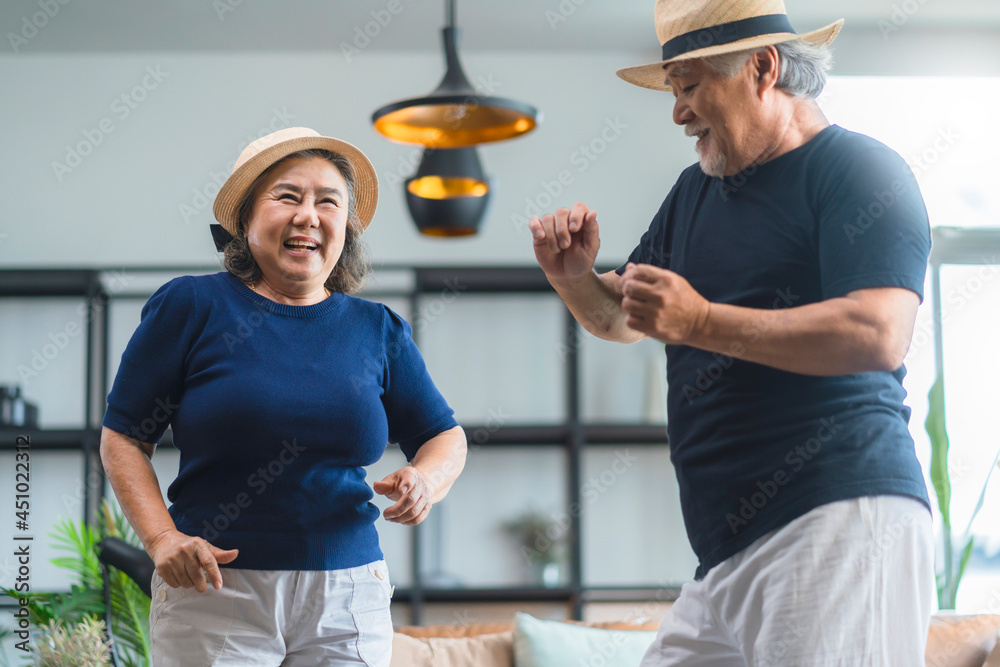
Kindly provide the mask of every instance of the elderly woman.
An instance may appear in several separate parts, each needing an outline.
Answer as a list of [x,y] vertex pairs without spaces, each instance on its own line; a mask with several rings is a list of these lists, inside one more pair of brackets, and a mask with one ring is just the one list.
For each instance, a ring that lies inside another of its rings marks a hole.
[[[369,160],[354,146],[304,128],[290,128],[264,137],[247,146],[215,201],[214,216],[233,237],[225,248],[225,272],[172,279],[151,297],[122,359],[103,423],[101,454],[110,481],[124,512],[156,565],[150,621],[154,667],[225,665],[388,665],[391,646],[390,585],[375,526],[379,514],[363,468],[380,460],[388,442],[397,442],[411,464],[374,483],[374,491],[396,502],[383,513],[386,520],[414,526],[445,496],[465,464],[466,439],[450,408],[431,381],[407,323],[387,307],[348,295],[360,288],[367,266],[359,237],[372,218],[377,203],[377,178]],[[169,423],[180,455],[179,473],[169,488],[167,509],[149,459]]]

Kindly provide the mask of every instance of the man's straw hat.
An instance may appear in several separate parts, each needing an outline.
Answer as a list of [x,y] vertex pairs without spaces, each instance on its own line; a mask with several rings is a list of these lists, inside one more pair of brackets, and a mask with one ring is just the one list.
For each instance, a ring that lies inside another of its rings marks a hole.
[[214,217],[231,236],[238,235],[238,205],[257,177],[279,160],[297,151],[316,148],[341,153],[350,163],[353,171],[355,200],[355,214],[363,229],[367,227],[375,213],[378,197],[378,185],[376,172],[369,160],[358,148],[342,140],[322,136],[310,128],[295,127],[283,129],[260,138],[250,144],[241,152],[232,172],[216,196],[213,208]]
[[843,26],[843,19],[811,32],[796,34],[788,19],[783,0],[657,0],[654,13],[657,35],[662,46],[662,61],[618,70],[617,75],[627,82],[650,89],[670,91],[670,87],[665,81],[664,65],[678,61],[736,52],[799,39],[817,45],[827,45],[833,41]]

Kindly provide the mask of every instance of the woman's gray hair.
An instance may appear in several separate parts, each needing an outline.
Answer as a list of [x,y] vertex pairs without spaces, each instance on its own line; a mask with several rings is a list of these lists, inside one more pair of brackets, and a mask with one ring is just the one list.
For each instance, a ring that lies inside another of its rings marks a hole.
[[[779,74],[776,86],[793,96],[803,98],[815,98],[819,96],[825,85],[828,73],[832,66],[832,54],[829,46],[815,45],[799,40],[774,44],[779,56]],[[732,78],[744,67],[751,56],[765,49],[763,47],[703,58],[708,67],[725,78]]]
[[342,253],[336,265],[323,285],[331,291],[353,294],[361,290],[371,266],[368,249],[361,238],[363,228],[355,213],[355,179],[350,161],[342,154],[322,149],[306,149],[291,154],[274,163],[258,177],[247,190],[237,208],[238,234],[224,247],[224,267],[232,274],[245,282],[260,282],[262,271],[251,253],[246,237],[246,230],[252,217],[257,188],[273,170],[285,162],[299,158],[318,158],[326,160],[336,167],[346,182],[348,193],[348,217]]

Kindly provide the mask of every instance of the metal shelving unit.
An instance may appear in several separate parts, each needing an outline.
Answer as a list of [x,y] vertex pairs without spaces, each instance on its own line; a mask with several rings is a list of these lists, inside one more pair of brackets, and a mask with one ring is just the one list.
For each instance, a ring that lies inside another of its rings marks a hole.
[[[49,450],[84,450],[87,454],[86,478],[94,464],[103,473],[99,458],[100,422],[104,412],[95,410],[95,396],[106,396],[110,385],[108,357],[108,292],[101,286],[101,269],[0,271],[0,296],[86,296],[98,317],[88,318],[88,338],[86,411],[88,422],[83,430],[36,430],[0,429],[0,448],[12,447],[15,435],[30,434],[33,448]],[[532,446],[555,447],[566,450],[567,507],[580,506],[582,459],[585,448],[626,443],[647,446],[667,446],[666,432],[662,425],[583,423],[580,411],[580,362],[577,343],[582,331],[570,313],[565,309],[563,331],[565,347],[565,418],[558,424],[490,427],[464,424],[467,433],[486,432],[489,437],[476,439],[477,446],[496,448]],[[397,589],[393,599],[409,605],[411,623],[420,624],[426,604],[451,603],[551,602],[568,604],[572,618],[582,620],[585,603],[599,601],[636,602],[673,600],[680,586],[589,587],[582,584],[581,516],[573,512],[568,533],[569,583],[563,587],[519,586],[488,588],[435,588],[424,585],[421,542],[427,535],[423,525],[413,531],[410,553],[411,586]],[[420,298],[461,283],[463,294],[550,294],[552,290],[540,269],[520,267],[391,267],[381,270],[412,273],[413,280],[404,287],[376,290],[367,297],[392,296],[409,298],[412,314],[418,312]],[[114,268],[128,274],[196,274],[219,269],[215,266]],[[92,519],[104,495],[109,491],[105,482],[96,496],[87,498],[88,517]],[[151,293],[141,289],[114,294],[114,299],[147,298]],[[159,446],[172,447],[172,432],[168,430]]]
[[0,427],[0,451],[14,449],[16,436],[23,435],[29,436],[32,449],[43,450],[82,451],[84,455],[84,521],[89,526],[99,510],[105,485],[87,483],[98,475],[103,479],[103,468],[99,456],[100,425],[107,388],[105,371],[108,351],[108,295],[101,280],[101,271],[94,269],[31,270],[5,269],[0,271],[0,298],[19,297],[43,298],[78,297],[83,299],[86,307],[84,402],[84,423],[81,429],[29,429],[14,427]]

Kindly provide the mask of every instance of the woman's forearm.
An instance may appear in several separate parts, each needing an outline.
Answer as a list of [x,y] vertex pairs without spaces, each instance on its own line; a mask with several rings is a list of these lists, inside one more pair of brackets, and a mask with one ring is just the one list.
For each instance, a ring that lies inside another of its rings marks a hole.
[[444,498],[464,468],[467,454],[467,441],[464,431],[459,425],[439,434],[422,445],[410,463],[425,477],[430,488],[431,503],[436,503]]
[[177,529],[165,505],[156,475],[150,460],[153,446],[104,427],[102,432],[100,452],[106,474],[124,514],[145,548],[149,551],[151,541],[163,532]]

